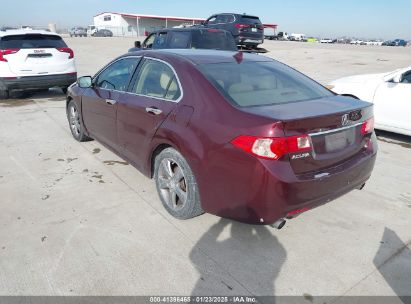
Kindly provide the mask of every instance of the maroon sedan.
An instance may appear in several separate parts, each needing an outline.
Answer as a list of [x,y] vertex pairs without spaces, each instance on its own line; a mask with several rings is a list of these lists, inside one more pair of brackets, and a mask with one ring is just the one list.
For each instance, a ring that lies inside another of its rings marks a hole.
[[263,56],[225,51],[181,50],[152,50],[126,54],[114,60],[92,77],[82,77],[68,89],[67,114],[72,134],[79,142],[94,138],[129,162],[148,177],[154,178],[161,201],[170,214],[181,219],[188,219],[205,212],[249,223],[268,224],[281,228],[285,222],[284,218],[291,218],[302,212],[330,201],[354,189],[361,189],[371,174],[376,156],[376,139],[373,130],[373,109],[370,103],[336,95],[312,80],[283,64]]

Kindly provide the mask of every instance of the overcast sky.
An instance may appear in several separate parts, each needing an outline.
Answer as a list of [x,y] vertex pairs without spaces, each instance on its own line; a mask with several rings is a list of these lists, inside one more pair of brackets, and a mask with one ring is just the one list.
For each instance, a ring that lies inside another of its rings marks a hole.
[[46,25],[51,22],[57,24],[58,28],[65,28],[76,25],[85,26],[92,24],[94,15],[104,11],[162,15],[197,17],[205,18],[214,13],[223,12],[234,12],[258,15],[264,23],[274,23],[279,25],[279,31],[303,33],[309,36],[334,37],[346,35],[361,38],[378,38],[391,39],[398,38],[411,39],[411,0],[294,0],[290,1],[262,0],[257,1],[247,0],[171,0],[72,0],[0,0],[0,25]]

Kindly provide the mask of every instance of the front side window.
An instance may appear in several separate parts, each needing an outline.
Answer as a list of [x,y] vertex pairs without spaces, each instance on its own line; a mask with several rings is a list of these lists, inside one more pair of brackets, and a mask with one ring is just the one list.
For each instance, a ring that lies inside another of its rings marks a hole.
[[97,77],[96,86],[104,89],[122,91],[126,91],[130,78],[140,59],[135,57],[133,58],[127,58],[121,59],[113,63],[109,66]]
[[147,48],[151,49],[153,45],[156,35],[154,32],[153,34],[152,34],[146,38],[146,39],[143,43],[143,47],[146,48]]
[[111,15],[105,15],[104,17],[104,21],[111,21]]
[[229,101],[238,106],[243,107],[248,107],[280,104],[315,99],[324,97],[333,96],[333,94],[317,83],[300,73],[282,64],[274,62],[243,62],[238,64],[234,63],[204,64],[199,66],[202,72]]
[[166,47],[167,39],[167,32],[159,32],[154,42],[153,47],[157,49],[164,48]]
[[162,62],[154,60],[146,59],[143,64],[141,68],[135,85],[133,89],[133,92],[140,95],[145,95],[151,97],[162,98],[170,100],[177,100],[181,95],[181,91],[178,84],[177,79],[173,71],[169,66]]

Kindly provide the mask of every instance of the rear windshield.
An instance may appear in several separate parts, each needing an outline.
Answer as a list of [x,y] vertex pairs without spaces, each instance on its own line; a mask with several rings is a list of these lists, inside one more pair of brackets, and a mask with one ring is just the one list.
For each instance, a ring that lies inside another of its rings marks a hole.
[[243,107],[247,107],[271,105],[302,101],[320,98],[334,95],[332,93],[314,81],[300,73],[282,64],[275,62],[244,62],[239,64],[232,63],[205,64],[198,66],[203,73],[229,101],[238,106]]
[[254,24],[256,23],[261,24],[261,22],[259,18],[260,17],[250,16],[242,16],[241,18],[241,22],[247,24]]
[[0,49],[8,49],[15,48],[20,49],[43,48],[54,48],[67,47],[67,46],[60,36],[51,35],[33,34],[28,34],[24,35],[15,35],[5,36],[1,38],[0,43]]
[[193,31],[192,42],[191,48],[204,49],[229,50],[237,50],[237,47],[233,37],[232,37],[231,33],[221,31],[212,29],[207,30]]

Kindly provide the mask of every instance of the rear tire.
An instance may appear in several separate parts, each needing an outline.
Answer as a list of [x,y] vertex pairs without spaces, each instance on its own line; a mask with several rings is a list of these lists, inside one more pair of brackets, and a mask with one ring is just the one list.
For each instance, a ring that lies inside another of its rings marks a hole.
[[10,95],[8,90],[0,90],[0,100],[4,100],[9,98],[10,96]]
[[199,192],[198,186],[194,175],[189,165],[183,156],[176,150],[172,148],[166,148],[155,158],[154,169],[154,177],[158,194],[165,209],[174,217],[180,219],[189,219],[195,217],[204,213],[201,207]]
[[85,134],[85,130],[83,125],[81,116],[80,112],[77,107],[77,106],[73,100],[71,100],[68,105],[67,108],[67,116],[69,124],[70,129],[73,136],[77,141],[81,142],[88,141],[93,140]]

